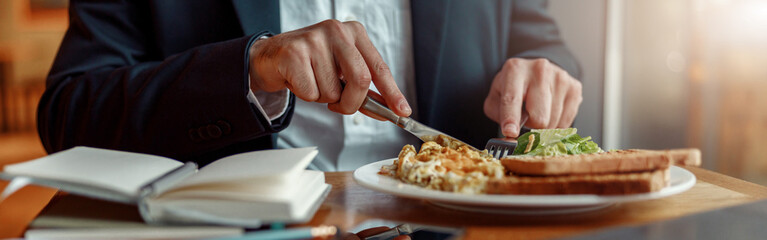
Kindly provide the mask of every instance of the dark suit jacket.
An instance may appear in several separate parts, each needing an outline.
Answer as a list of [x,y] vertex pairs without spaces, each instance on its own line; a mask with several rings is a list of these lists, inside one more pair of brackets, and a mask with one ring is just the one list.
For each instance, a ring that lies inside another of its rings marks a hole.
[[[265,33],[280,33],[279,0],[251,1],[198,0],[194,1],[149,0],[145,1],[71,1],[70,6],[70,25],[50,73],[38,111],[38,130],[48,153],[83,145],[163,155],[180,160],[207,161],[239,152],[273,147],[272,134],[286,127],[290,121],[295,98],[291,95],[288,113],[270,124],[246,99],[248,66],[247,49],[255,38]],[[411,0],[417,88],[417,119],[477,146],[482,146],[487,139],[497,135],[498,125],[485,117],[482,106],[492,80],[506,59],[512,57],[547,58],[578,77],[578,65],[561,41],[556,27],[545,11],[546,1],[469,1]]]

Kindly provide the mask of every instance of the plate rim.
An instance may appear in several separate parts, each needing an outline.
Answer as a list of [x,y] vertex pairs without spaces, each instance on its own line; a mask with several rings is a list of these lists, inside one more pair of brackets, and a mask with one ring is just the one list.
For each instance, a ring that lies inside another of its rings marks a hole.
[[[430,201],[473,206],[514,207],[582,207],[615,203],[619,203],[657,199],[681,193],[690,189],[696,184],[697,180],[694,174],[683,168],[676,166],[670,166],[670,185],[657,192],[612,196],[602,196],[591,194],[553,195],[498,195],[482,194],[478,195],[457,193],[428,189],[405,183],[391,177],[378,174],[381,166],[390,164],[397,158],[391,158],[370,163],[356,169],[353,173],[353,178],[357,184],[369,189],[401,197],[426,200]],[[388,178],[383,181],[395,181],[396,187],[379,185],[381,178]]]

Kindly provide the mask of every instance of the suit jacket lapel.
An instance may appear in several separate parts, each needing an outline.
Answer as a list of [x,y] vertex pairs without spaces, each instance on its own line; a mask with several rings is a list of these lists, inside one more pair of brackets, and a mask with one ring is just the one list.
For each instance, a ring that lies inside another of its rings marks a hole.
[[429,106],[433,106],[434,102],[434,97],[433,90],[436,85],[436,81],[439,77],[439,72],[441,56],[447,26],[446,23],[449,12],[449,8],[450,0],[435,0],[431,1],[423,0],[411,0],[411,6],[413,38],[414,60],[416,68],[416,84],[418,112],[418,119],[426,123],[430,122],[432,114]]
[[236,14],[239,19],[244,35],[250,35],[255,34],[265,30],[267,30],[275,34],[280,33],[280,21],[279,0],[264,0],[260,1],[242,0],[231,0]]

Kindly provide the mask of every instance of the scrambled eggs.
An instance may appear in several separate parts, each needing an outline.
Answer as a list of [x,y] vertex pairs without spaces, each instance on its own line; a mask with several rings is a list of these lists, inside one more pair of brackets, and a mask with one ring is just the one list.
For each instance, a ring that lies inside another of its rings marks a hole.
[[431,189],[471,194],[484,193],[486,182],[492,178],[500,178],[504,176],[504,169],[498,160],[489,155],[486,150],[481,152],[472,150],[465,146],[454,146],[437,138],[438,142],[430,141],[422,144],[420,152],[416,153],[414,146],[405,144],[393,165],[383,166],[379,173],[391,176],[408,183]]

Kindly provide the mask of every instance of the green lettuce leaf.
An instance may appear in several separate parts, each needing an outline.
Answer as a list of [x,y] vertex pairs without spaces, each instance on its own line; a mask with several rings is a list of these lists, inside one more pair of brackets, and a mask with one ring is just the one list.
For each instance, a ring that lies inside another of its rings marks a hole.
[[567,155],[568,153],[566,146],[566,145],[561,142],[557,142],[549,145],[544,146],[540,146],[526,154],[524,155],[537,156],[548,156]]
[[[573,128],[567,128],[565,129],[537,129],[523,135],[518,138],[518,144],[512,155],[543,156],[569,155],[594,153],[603,151],[597,144],[592,141],[590,136],[584,138],[577,134],[577,129]],[[535,141],[530,143],[529,138],[530,135],[535,135]],[[532,145],[529,152],[524,152],[527,148],[529,144],[533,144]]]
[[[517,144],[512,154],[513,155],[518,155],[525,154],[525,150],[527,150],[529,144],[532,144],[531,148],[531,151],[537,148],[540,143],[540,133],[534,132],[528,132],[518,137]],[[531,135],[533,136],[532,139],[533,140],[531,143]]]

